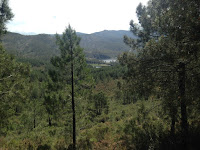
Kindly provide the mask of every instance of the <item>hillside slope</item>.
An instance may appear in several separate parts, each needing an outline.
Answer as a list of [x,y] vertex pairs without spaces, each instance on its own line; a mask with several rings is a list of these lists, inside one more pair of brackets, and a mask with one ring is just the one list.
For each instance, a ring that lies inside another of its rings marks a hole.
[[[59,54],[59,51],[56,45],[56,42],[55,35],[42,34],[36,35],[22,35],[17,33],[13,33],[9,32],[3,39],[3,43],[7,50],[12,53],[20,57],[36,59],[45,60],[49,60],[51,57]],[[92,58],[102,59],[111,57],[115,57],[122,52],[125,51],[129,50],[130,48],[123,43],[123,36],[126,35],[135,38],[129,31],[122,31],[124,30],[116,31],[110,31],[106,30],[104,31],[98,32],[91,34],[77,33],[81,38],[81,47],[83,47],[87,57]]]

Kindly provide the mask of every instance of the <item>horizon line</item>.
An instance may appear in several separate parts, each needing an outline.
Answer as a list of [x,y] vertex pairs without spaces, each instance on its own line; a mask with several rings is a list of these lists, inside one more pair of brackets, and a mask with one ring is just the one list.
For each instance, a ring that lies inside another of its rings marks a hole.
[[[49,33],[42,33],[28,32],[12,31],[6,31],[9,33],[10,32],[11,33],[15,33],[23,35],[39,35],[43,34],[50,35],[55,35],[56,33],[53,34]],[[98,31],[90,33],[87,33],[76,31],[76,33],[86,34],[90,35],[91,34],[102,32],[107,31],[131,31],[129,30],[122,30],[124,29],[118,30],[109,30],[105,29],[105,30]]]

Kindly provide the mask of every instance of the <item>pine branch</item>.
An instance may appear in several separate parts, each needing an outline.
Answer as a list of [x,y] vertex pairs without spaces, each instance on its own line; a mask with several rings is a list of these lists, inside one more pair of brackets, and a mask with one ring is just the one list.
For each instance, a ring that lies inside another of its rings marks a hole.
[[0,79],[0,81],[1,81],[5,80],[9,78],[13,77],[13,75],[8,75],[10,76]]

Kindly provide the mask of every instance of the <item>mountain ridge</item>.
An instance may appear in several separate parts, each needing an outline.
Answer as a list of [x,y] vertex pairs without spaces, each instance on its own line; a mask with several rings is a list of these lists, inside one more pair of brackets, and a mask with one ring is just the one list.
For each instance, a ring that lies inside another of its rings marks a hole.
[[[8,32],[3,38],[3,44],[8,51],[9,52],[14,54],[18,57],[29,58],[35,58],[49,61],[51,57],[58,55],[59,55],[59,51],[57,46],[56,43],[56,38],[54,34],[45,34],[29,35],[25,35],[18,33]],[[106,30],[98,32],[97,32],[90,34],[88,34],[77,32],[77,35],[81,37],[81,41],[80,46],[83,47],[86,55],[86,57],[91,58],[101,59],[117,57],[119,54],[130,49],[127,45],[124,44],[123,40],[123,36],[126,35],[133,38],[137,38],[129,31],[123,30]]]

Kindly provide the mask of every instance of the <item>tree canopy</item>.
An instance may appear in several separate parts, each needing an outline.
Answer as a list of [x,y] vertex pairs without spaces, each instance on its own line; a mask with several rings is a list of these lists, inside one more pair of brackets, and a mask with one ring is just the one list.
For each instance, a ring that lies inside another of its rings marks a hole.
[[120,57],[121,64],[127,65],[128,69],[127,78],[129,82],[132,81],[134,89],[139,93],[139,91],[146,91],[142,94],[148,96],[154,92],[161,93],[158,95],[165,99],[164,104],[169,109],[169,113],[172,118],[172,133],[174,131],[175,120],[179,105],[181,109],[182,143],[184,148],[186,147],[188,132],[188,121],[187,106],[195,99],[197,100],[199,96],[195,95],[198,93],[199,86],[195,84],[199,81],[199,60],[200,44],[199,40],[200,34],[200,23],[199,19],[200,7],[200,3],[195,0],[188,1],[184,0],[179,0],[175,1],[169,0],[165,1],[161,0],[150,0],[147,6],[139,4],[137,8],[137,13],[139,24],[135,24],[132,20],[130,23],[130,30],[139,37],[137,40],[132,39],[126,36],[124,38],[125,43],[129,45],[134,50],[138,52],[135,54],[125,54]]
[[11,11],[11,10],[8,4],[8,0],[0,0],[0,34],[1,36],[6,33],[6,23],[12,19],[14,15],[13,14]]

